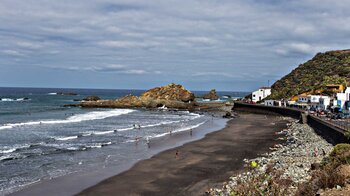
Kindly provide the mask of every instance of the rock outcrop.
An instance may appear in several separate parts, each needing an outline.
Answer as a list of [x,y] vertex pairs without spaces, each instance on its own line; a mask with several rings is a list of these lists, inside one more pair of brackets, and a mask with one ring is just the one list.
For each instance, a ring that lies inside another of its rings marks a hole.
[[217,94],[215,89],[212,89],[209,93],[204,95],[203,98],[203,99],[218,100],[219,98],[219,96]]
[[89,96],[83,99],[85,101],[97,101],[101,99],[97,96]]
[[170,84],[166,86],[157,87],[144,92],[141,96],[127,95],[118,99],[110,100],[96,100],[84,101],[79,104],[75,104],[65,105],[68,107],[75,107],[73,106],[96,108],[96,107],[105,108],[158,108],[162,107],[172,109],[179,109],[192,111],[209,112],[224,112],[232,110],[232,103],[199,103],[194,100],[195,96],[193,93],[185,89],[183,86],[175,84]]
[[155,108],[165,106],[168,108],[185,109],[189,109],[193,108],[194,104],[195,103],[191,103],[195,98],[194,94],[183,87],[183,86],[175,84],[168,84],[170,85],[154,88],[149,90],[143,93],[140,97],[131,95],[128,95],[115,100],[101,100],[91,99],[81,103],[80,106],[85,107],[104,107],[127,108],[138,108],[142,107],[149,108]]
[[142,99],[150,99],[157,100],[162,99],[160,100],[174,101],[189,102],[194,100],[195,98],[194,94],[186,89],[181,85],[178,85],[173,83],[166,86],[158,87],[149,90],[143,93],[141,96]]

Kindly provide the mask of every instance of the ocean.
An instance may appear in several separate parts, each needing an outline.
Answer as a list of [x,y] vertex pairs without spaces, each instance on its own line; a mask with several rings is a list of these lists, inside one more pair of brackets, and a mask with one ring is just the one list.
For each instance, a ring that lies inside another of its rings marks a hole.
[[[154,140],[161,139],[165,141],[172,135],[182,132],[196,131],[210,123],[212,117],[208,115],[192,113],[185,111],[177,111],[134,109],[108,109],[63,107],[63,105],[77,103],[76,100],[80,100],[90,95],[96,95],[103,99],[114,99],[128,94],[139,95],[145,90],[60,89],[38,88],[0,88],[0,195],[6,195],[34,183],[59,177],[74,173],[85,172],[110,165],[116,165],[146,158],[148,146]],[[248,93],[234,92],[218,92],[223,101],[232,97],[243,97]],[[61,95],[56,92],[72,92],[78,95]],[[198,95],[204,94],[206,92],[193,92]]]

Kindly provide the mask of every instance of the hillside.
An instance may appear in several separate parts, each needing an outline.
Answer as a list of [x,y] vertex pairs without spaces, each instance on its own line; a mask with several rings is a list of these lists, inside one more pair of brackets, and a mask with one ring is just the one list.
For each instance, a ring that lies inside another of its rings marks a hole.
[[350,81],[350,50],[337,50],[323,53],[319,53],[314,57],[310,60],[305,63],[300,65],[290,73],[274,83],[272,86],[272,94],[266,99],[275,99],[290,98],[296,95],[306,92],[315,91],[315,90],[325,88],[326,85],[335,84],[340,84],[347,85]]

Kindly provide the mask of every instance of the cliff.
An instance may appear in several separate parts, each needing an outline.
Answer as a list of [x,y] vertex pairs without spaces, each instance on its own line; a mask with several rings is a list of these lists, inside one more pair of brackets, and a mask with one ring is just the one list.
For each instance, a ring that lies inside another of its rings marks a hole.
[[272,86],[272,94],[266,99],[278,99],[287,98],[287,99],[302,93],[316,91],[319,89],[324,89],[327,85],[336,84],[340,84],[347,85],[350,81],[350,50],[337,50],[323,53],[319,53],[310,60],[305,63],[300,65],[290,73],[274,83]]

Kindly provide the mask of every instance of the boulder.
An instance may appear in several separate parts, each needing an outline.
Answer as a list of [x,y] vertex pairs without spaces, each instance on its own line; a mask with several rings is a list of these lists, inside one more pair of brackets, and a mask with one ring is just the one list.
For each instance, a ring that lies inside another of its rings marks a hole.
[[212,89],[209,93],[204,95],[203,98],[204,99],[216,100],[220,98],[219,97],[217,94],[215,89]]
[[234,117],[231,112],[227,111],[223,116],[223,118],[233,118]]
[[181,85],[175,84],[173,83],[166,86],[158,87],[149,90],[143,93],[140,98],[144,100],[150,99],[155,100],[161,100],[174,101],[189,102],[194,100],[195,98],[194,94],[186,89]]
[[89,96],[83,99],[85,101],[97,101],[101,99],[97,96]]

